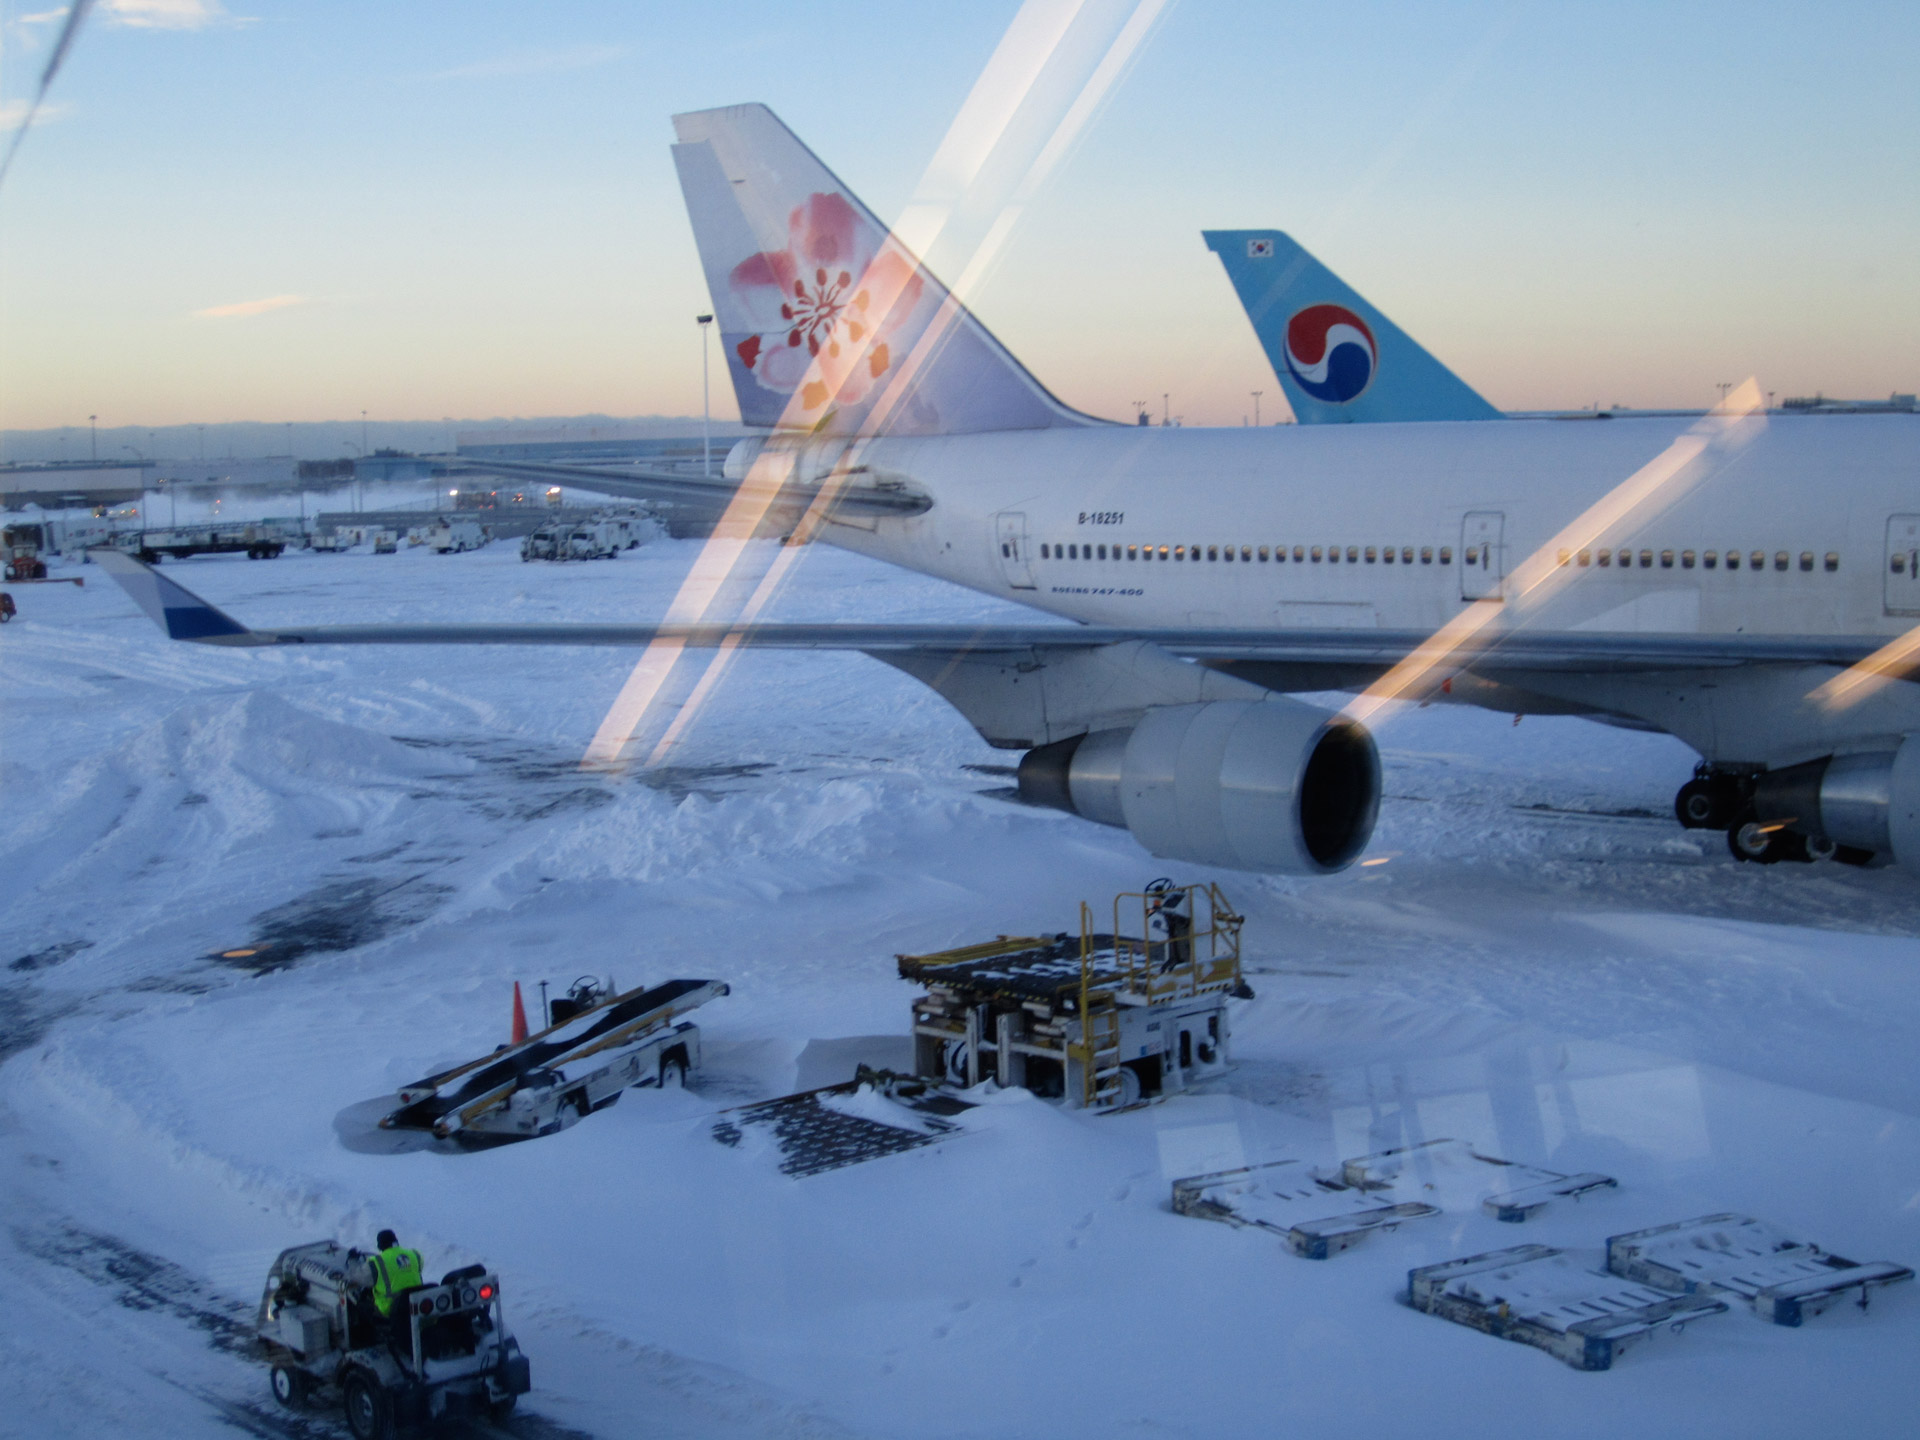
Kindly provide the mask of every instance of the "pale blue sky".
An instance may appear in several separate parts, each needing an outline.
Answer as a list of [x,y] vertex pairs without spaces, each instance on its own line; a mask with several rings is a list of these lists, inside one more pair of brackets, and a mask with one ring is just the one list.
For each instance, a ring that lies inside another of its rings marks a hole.
[[[1279,389],[1199,232],[1205,226],[1287,228],[1497,404],[1513,409],[1605,403],[1698,405],[1751,372],[1771,391],[1879,395],[1920,386],[1920,6],[1905,4],[1256,3],[1175,2],[974,298],[981,317],[1059,395],[1104,415],[1166,390],[1189,423],[1239,424],[1257,387],[1272,419]],[[674,110],[765,100],[885,218],[897,214],[1016,7],[1008,0],[956,4],[244,3],[194,29],[124,24],[194,0],[105,0],[57,84],[53,119],[32,134],[0,197],[0,425],[295,419],[698,412],[697,311],[709,308],[667,149]],[[6,4],[0,101],[23,98],[44,56],[50,0]],[[260,314],[196,313],[298,296]]]

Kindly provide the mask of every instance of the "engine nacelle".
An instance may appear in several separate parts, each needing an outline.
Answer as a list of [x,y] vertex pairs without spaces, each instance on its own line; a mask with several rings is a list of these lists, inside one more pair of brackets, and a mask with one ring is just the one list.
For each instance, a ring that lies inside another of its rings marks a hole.
[[1886,856],[1905,866],[1920,865],[1920,736],[1908,736],[1892,751],[1836,755],[1762,774],[1755,780],[1754,814],[1762,824],[1779,824],[1806,835]]
[[1264,701],[1222,701],[1151,708],[1134,728],[1100,731],[1030,750],[1018,768],[1021,797],[1128,830],[1153,854],[1166,858],[1266,873],[1323,874],[1343,869],[1362,853],[1372,833],[1380,795],[1380,766],[1375,742],[1363,726],[1317,708],[1278,696]]

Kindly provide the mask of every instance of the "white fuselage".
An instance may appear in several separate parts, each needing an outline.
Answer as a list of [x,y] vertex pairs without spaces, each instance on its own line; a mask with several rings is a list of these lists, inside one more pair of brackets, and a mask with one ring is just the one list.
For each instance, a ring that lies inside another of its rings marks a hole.
[[[1662,453],[1688,428],[1685,421],[1616,419],[1200,430],[1148,428],[1037,431],[875,442],[861,458],[877,472],[901,476],[934,498],[926,515],[865,528],[829,525],[823,539],[970,587],[1085,622],[1149,626],[1437,629],[1473,599],[1498,594],[1502,577]],[[1772,418],[1753,442],[1706,476],[1683,475],[1659,502],[1593,539],[1591,561],[1568,588],[1585,628],[1628,631],[1893,636],[1920,622],[1920,580],[1889,568],[1892,550],[1906,548],[1895,517],[1920,517],[1920,417]],[[1024,553],[1002,556],[1003,525],[1024,533]],[[1474,554],[1489,545],[1493,574]]]
[[[1651,633],[1893,637],[1920,623],[1920,416],[1767,417],[1744,446],[1681,473],[1652,499],[1577,547],[1556,543],[1566,526],[1603,503],[1689,431],[1686,419],[1533,420],[1207,430],[1116,427],[873,441],[859,458],[879,478],[899,478],[933,499],[922,516],[824,526],[822,539],[1077,621],[1143,627],[1436,630],[1478,598],[1502,598],[1504,578],[1542,547],[1569,549],[1563,585],[1547,587],[1553,598],[1511,619],[1537,628]],[[1920,730],[1914,686],[1900,685],[1895,718],[1876,705],[1873,729]]]

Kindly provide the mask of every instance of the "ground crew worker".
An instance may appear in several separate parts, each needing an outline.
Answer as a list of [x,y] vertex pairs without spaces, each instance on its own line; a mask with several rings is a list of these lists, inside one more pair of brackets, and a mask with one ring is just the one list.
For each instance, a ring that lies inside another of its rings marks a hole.
[[392,1318],[394,1298],[401,1292],[425,1284],[421,1258],[417,1251],[399,1246],[395,1232],[384,1228],[377,1236],[377,1252],[368,1258],[374,1276],[370,1293],[375,1307],[382,1319]]

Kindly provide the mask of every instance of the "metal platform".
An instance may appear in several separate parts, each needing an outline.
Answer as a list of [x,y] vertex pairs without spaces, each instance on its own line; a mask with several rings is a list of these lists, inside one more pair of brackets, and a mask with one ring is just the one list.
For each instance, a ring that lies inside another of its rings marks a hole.
[[1614,1274],[1673,1291],[1704,1294],[1725,1293],[1746,1299],[1759,1319],[1794,1327],[1850,1296],[1865,1310],[1871,1290],[1913,1279],[1913,1269],[1889,1262],[1856,1263],[1789,1236],[1767,1223],[1732,1213],[1720,1213],[1612,1237],[1607,1242],[1607,1265]]
[[1351,1159],[1326,1172],[1315,1172],[1294,1159],[1176,1180],[1171,1201],[1177,1213],[1265,1229],[1277,1234],[1291,1252],[1304,1258],[1326,1259],[1372,1235],[1410,1221],[1478,1208],[1494,1218],[1512,1222],[1527,1220],[1555,1198],[1575,1197],[1617,1184],[1611,1177],[1593,1173],[1569,1176],[1481,1154],[1458,1140],[1440,1139]]
[[1414,1308],[1493,1335],[1537,1347],[1581,1371],[1608,1370],[1623,1353],[1664,1329],[1677,1334],[1688,1322],[1725,1312],[1727,1303],[1708,1294],[1677,1295],[1588,1267],[1565,1251],[1542,1245],[1525,1245],[1410,1270],[1407,1297]]
[[730,1147],[740,1147],[748,1127],[767,1127],[781,1155],[780,1172],[798,1179],[934,1144],[962,1133],[953,1118],[973,1107],[970,1103],[917,1080],[863,1067],[855,1080],[724,1111],[711,1127],[715,1140]]

